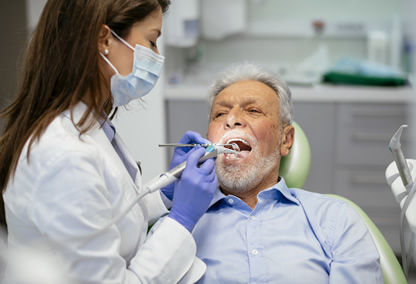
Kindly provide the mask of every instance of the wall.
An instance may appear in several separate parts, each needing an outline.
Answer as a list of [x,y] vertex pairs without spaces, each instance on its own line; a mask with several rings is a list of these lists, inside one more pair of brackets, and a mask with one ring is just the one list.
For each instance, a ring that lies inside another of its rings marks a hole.
[[[329,65],[344,56],[351,56],[361,59],[367,59],[367,31],[374,30],[382,30],[390,32],[394,17],[403,15],[405,0],[355,0],[351,1],[329,0],[310,1],[306,0],[247,0],[247,26],[246,31],[231,35],[221,40],[200,38],[196,47],[184,49],[169,47],[167,51],[168,81],[176,81],[191,74],[203,83],[209,82],[213,75],[225,66],[237,61],[248,60],[257,62],[282,73],[290,71],[323,46],[328,49]],[[321,19],[327,24],[322,34],[314,34],[311,21]],[[391,47],[387,46],[387,63],[391,63],[390,57]]]
[[118,132],[123,139],[134,158],[141,163],[144,183],[165,171],[167,167],[166,154],[166,149],[157,147],[159,143],[165,143],[165,123],[164,102],[162,94],[163,84],[163,77],[158,82],[157,87],[144,97],[144,104],[137,103],[133,102],[127,109],[120,109],[114,121]]
[[249,20],[282,19],[291,19],[296,18],[301,19],[314,17],[321,17],[333,20],[381,20],[390,17],[393,13],[402,13],[403,0],[351,0],[347,1],[343,0],[317,0],[313,1],[307,0],[298,0],[294,1],[286,0],[249,0]]

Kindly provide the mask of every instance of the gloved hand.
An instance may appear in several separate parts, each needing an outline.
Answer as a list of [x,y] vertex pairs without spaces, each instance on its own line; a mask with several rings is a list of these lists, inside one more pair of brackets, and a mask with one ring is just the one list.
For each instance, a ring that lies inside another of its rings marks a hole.
[[[185,161],[189,155],[192,147],[176,147],[169,167],[169,170],[175,167]],[[183,144],[189,144],[198,143],[202,144],[206,143],[210,143],[210,141],[202,137],[199,133],[191,131],[187,131],[178,143]],[[171,200],[173,199],[173,194],[175,183],[171,183],[171,184],[161,189],[164,195]]]
[[190,233],[199,219],[207,210],[216,190],[218,184],[215,168],[215,164],[213,159],[208,159],[198,166],[199,160],[205,153],[205,148],[197,148],[190,154],[187,160],[187,165],[180,178],[176,183],[173,199],[173,204],[170,212],[169,217],[177,221],[185,227]]

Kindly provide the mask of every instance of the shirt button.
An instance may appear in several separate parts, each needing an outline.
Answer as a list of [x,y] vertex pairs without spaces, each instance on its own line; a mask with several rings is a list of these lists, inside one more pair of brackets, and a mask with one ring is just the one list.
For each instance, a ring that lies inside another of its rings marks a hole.
[[229,204],[233,204],[234,202],[235,201],[231,198],[229,198],[228,201]]
[[254,255],[257,255],[259,253],[258,250],[254,249],[250,252]]

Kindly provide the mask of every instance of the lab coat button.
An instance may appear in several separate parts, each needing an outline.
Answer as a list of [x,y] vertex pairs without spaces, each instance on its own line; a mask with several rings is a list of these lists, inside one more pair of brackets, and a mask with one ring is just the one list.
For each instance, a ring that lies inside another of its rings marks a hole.
[[254,255],[257,255],[259,253],[258,250],[254,249],[250,252]]
[[233,204],[234,202],[235,201],[231,198],[229,198],[228,201],[229,204]]

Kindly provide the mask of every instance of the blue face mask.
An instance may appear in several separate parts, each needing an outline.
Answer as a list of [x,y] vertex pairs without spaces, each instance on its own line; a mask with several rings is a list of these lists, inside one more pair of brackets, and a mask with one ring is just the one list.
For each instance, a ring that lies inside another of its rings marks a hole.
[[115,37],[116,37],[127,46],[134,51],[134,59],[132,72],[126,76],[122,76],[110,61],[104,55],[99,53],[115,72],[111,79],[111,91],[113,98],[115,107],[127,105],[131,101],[142,97],[151,91],[156,83],[162,71],[164,56],[157,54],[148,48],[138,45],[134,48],[127,42],[116,34],[115,32],[111,31]]

